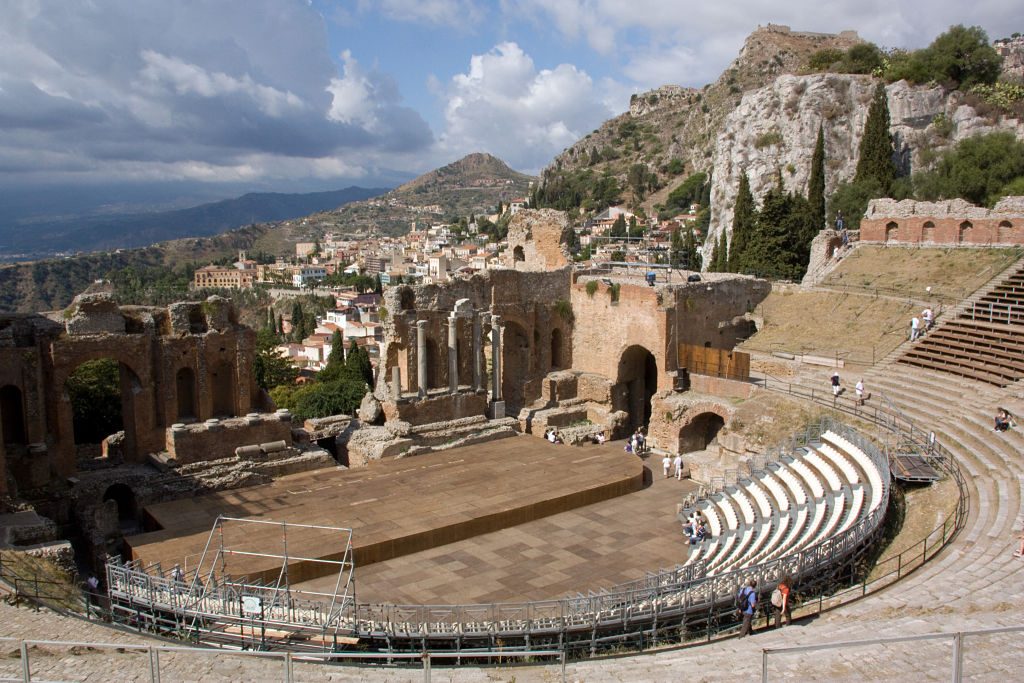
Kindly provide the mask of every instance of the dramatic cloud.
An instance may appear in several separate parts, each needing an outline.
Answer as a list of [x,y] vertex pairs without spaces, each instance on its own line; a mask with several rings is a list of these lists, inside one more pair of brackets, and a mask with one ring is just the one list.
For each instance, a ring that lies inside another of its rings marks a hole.
[[273,0],[224,0],[214,3],[170,3],[159,0],[67,4],[58,0],[0,0],[0,128],[0,171],[9,183],[34,179],[67,180],[84,175],[103,176],[105,180],[184,178],[211,180],[358,172],[368,164],[387,163],[390,154],[400,155],[430,149],[434,136],[420,115],[404,106],[392,80],[374,70],[364,71],[351,54],[344,54],[342,74],[330,56],[324,19],[308,3]]
[[570,64],[561,64],[552,69],[537,70],[532,59],[515,43],[501,43],[486,54],[472,56],[468,73],[455,75],[447,90],[446,129],[440,144],[453,155],[473,151],[489,151],[516,168],[536,171],[563,149],[613,115],[590,76]]

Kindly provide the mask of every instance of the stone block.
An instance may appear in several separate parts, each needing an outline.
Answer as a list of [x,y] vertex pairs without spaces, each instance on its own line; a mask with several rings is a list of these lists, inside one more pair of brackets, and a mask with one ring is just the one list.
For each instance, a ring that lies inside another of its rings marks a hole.
[[125,320],[118,306],[109,293],[80,294],[64,312],[65,322],[65,328],[68,335],[119,334],[125,334]]

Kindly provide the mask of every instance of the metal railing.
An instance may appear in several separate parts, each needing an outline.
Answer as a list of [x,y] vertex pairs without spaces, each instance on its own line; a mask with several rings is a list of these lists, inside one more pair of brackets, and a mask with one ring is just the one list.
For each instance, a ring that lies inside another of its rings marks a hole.
[[[965,641],[967,637],[991,636],[999,634],[1024,632],[1024,626],[1012,626],[977,630],[927,634],[847,641],[810,645],[773,648],[762,648],[761,683],[769,683],[769,655],[779,656],[790,654],[813,652],[836,649],[843,649],[940,640],[949,640],[951,648],[951,681],[958,683],[963,679]],[[919,668],[916,673],[923,673]]]
[[[381,653],[364,651],[298,654],[289,652],[236,651],[228,654],[221,650],[205,648],[165,645],[87,642],[55,640],[25,640],[8,637],[0,637],[0,642],[17,642],[21,673],[19,677],[0,677],[0,682],[32,682],[32,648],[44,647],[85,648],[118,652],[131,651],[146,653],[149,679],[152,683],[160,683],[167,664],[161,660],[161,654],[182,654],[197,657],[203,656],[238,657],[253,660],[259,659],[279,662],[281,669],[281,679],[286,683],[296,681],[294,669],[296,663],[333,661],[370,662],[392,664],[403,661],[411,663],[420,660],[424,683],[430,683],[432,666],[435,661],[468,659],[494,661],[540,658],[550,658],[561,664],[561,681],[565,681],[566,656],[564,651],[552,650],[451,652],[430,651],[403,653]],[[107,660],[107,666],[117,666],[114,662]]]

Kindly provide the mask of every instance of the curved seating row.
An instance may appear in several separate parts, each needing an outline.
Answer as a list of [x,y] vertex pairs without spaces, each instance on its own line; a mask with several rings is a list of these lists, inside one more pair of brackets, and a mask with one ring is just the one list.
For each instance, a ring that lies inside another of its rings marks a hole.
[[710,538],[703,543],[693,546],[686,564],[703,561],[708,575],[718,574],[772,560],[817,544],[834,535],[844,532],[877,508],[884,496],[882,474],[865,452],[839,434],[831,431],[824,433],[821,442],[802,447],[701,501],[696,506],[708,519]]

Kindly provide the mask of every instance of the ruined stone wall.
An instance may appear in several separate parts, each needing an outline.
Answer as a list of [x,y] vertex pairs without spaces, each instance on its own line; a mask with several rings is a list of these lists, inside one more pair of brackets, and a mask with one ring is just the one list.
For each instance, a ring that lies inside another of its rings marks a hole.
[[483,393],[460,392],[456,394],[445,394],[433,395],[421,400],[404,400],[397,402],[387,402],[383,405],[386,421],[398,420],[414,426],[445,421],[478,415],[486,415],[489,398]]
[[542,272],[560,269],[571,264],[571,255],[568,248],[568,244],[572,229],[565,213],[551,209],[521,210],[514,215],[509,223],[507,239],[508,247],[502,254],[502,265],[507,268],[521,271]]
[[239,447],[281,441],[290,445],[292,428],[291,417],[285,410],[275,414],[252,414],[245,417],[220,420],[212,418],[204,422],[189,425],[177,424],[168,428],[165,433],[167,454],[179,465],[231,457]]
[[[120,368],[123,421],[125,425],[123,452],[126,462],[142,462],[147,453],[164,450],[166,427],[181,420],[179,394],[186,390],[193,398],[190,419],[203,421],[216,415],[242,415],[251,411],[256,392],[252,369],[255,348],[255,332],[239,324],[232,304],[217,296],[206,301],[175,304],[167,308],[119,307],[107,294],[91,294],[78,297],[66,311],[51,314],[0,317],[0,388],[13,387],[21,397],[25,440],[0,452],[0,474],[10,474],[16,489],[26,490],[43,486],[55,478],[72,476],[77,469],[73,413],[65,388],[67,380],[83,362],[101,359],[114,359]],[[0,476],[0,493],[8,489],[8,476]],[[6,402],[3,410],[13,411],[11,402]],[[186,368],[186,377],[179,379],[178,373]]]
[[1024,197],[1005,197],[992,210],[976,206],[960,199],[938,202],[897,201],[890,199],[878,199],[871,201],[860,228],[860,240],[866,242],[954,245],[1024,245]]

